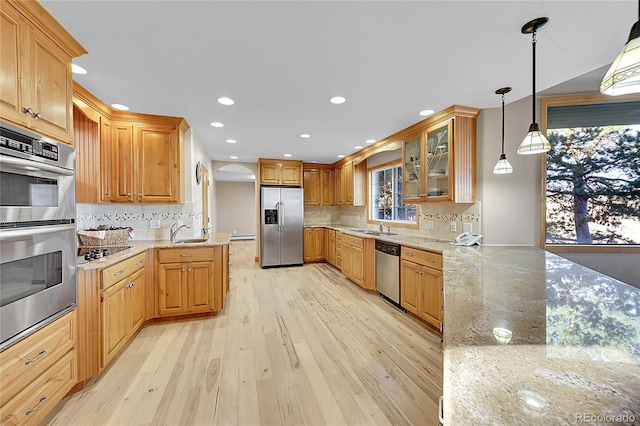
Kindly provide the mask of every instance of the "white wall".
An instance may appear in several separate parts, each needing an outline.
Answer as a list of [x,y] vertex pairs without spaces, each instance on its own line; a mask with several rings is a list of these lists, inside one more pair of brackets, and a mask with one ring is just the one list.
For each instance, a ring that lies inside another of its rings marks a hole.
[[255,182],[238,182],[218,181],[216,190],[219,201],[217,207],[217,226],[218,232],[226,232],[238,235],[256,235],[256,221]]
[[[541,155],[526,156],[518,155],[516,149],[527,131],[531,121],[531,98],[529,97],[505,106],[505,152],[514,169],[513,174],[501,175],[494,175],[492,171],[500,155],[501,129],[501,108],[483,109],[478,119],[478,180],[477,195],[481,205],[483,244],[490,245],[518,245],[535,246],[539,245],[541,193]],[[640,276],[638,265],[640,265],[640,254],[600,253],[560,253],[560,255],[575,262],[640,288]]]

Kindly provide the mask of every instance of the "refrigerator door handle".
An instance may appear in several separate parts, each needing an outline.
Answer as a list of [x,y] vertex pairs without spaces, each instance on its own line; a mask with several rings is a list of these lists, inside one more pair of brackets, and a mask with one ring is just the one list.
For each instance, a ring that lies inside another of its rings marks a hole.
[[279,202],[274,206],[276,207],[277,215],[277,231],[280,232],[281,232],[281,223],[280,225],[281,219],[281,211],[280,207],[281,203]]
[[280,203],[282,211],[280,223],[281,223],[281,232],[284,232],[285,226],[285,220],[284,222],[285,214],[285,205],[284,203]]

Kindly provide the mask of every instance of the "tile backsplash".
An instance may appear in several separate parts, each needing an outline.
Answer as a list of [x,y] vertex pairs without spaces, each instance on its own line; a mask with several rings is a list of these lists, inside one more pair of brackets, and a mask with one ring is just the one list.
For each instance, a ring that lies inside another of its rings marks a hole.
[[[480,202],[469,204],[441,203],[424,203],[418,205],[419,217],[418,229],[391,226],[391,232],[397,232],[451,240],[458,234],[463,232],[463,223],[470,223],[474,234],[481,231]],[[305,206],[304,213],[304,225],[319,225],[328,224],[352,226],[356,228],[365,228],[376,229],[379,225],[367,222],[367,212],[366,207],[338,206]],[[451,231],[451,222],[455,222],[457,231]],[[429,222],[433,222],[433,229],[428,229]]]
[[[131,240],[164,240],[170,238],[170,228],[173,223],[180,222],[192,228],[180,230],[179,238],[196,237],[201,234],[202,208],[200,200],[181,204],[77,204],[76,210],[77,230],[97,227],[101,225],[120,227],[133,227],[135,237]],[[160,220],[160,228],[150,229],[150,220]]]

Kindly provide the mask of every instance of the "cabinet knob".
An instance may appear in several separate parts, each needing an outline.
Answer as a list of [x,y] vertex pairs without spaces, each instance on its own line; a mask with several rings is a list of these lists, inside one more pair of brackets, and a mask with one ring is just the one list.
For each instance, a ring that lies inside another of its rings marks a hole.
[[185,268],[182,268],[181,271],[184,272],[185,272]]
[[32,115],[35,119],[41,119],[43,117],[41,113],[39,112]]
[[141,198],[142,197],[142,193],[139,193],[138,196],[139,197]]
[[188,268],[188,270],[190,273],[193,269],[192,268]]
[[127,197],[131,197],[131,193],[127,193],[127,195],[126,193]]
[[32,108],[28,108],[22,107],[22,112],[26,114],[28,114],[32,116],[34,115],[34,112]]

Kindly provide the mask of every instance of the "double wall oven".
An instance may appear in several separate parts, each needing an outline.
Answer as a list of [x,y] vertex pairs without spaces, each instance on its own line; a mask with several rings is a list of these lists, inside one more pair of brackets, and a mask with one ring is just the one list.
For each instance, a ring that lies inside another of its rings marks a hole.
[[0,349],[4,348],[46,324],[76,306],[76,253],[77,247],[75,217],[75,152],[72,147],[46,138],[0,120]]

